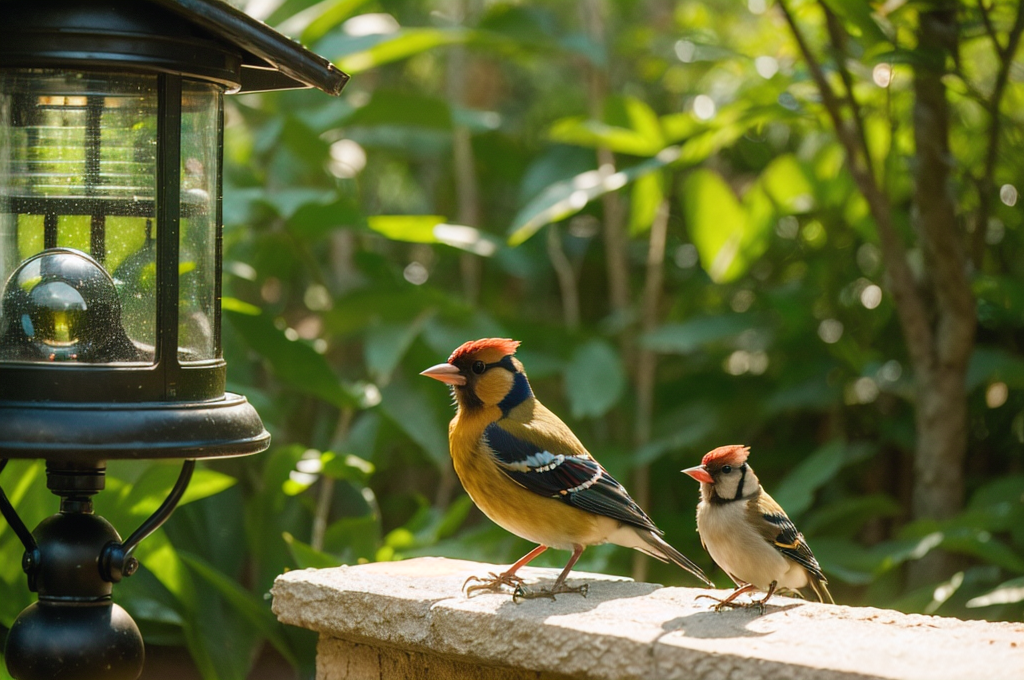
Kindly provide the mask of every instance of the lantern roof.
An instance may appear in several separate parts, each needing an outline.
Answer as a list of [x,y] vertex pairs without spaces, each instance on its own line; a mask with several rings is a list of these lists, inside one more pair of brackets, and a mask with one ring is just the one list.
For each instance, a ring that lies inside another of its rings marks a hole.
[[176,13],[217,37],[241,47],[246,53],[243,58],[241,91],[314,87],[332,95],[338,95],[350,77],[326,59],[309,50],[297,42],[221,0],[149,0]]
[[0,29],[0,67],[83,68],[170,71],[222,82],[231,92],[250,92],[314,87],[332,95],[338,95],[350,77],[332,63],[270,27],[221,0],[34,0],[0,0],[0,9],[6,17]]

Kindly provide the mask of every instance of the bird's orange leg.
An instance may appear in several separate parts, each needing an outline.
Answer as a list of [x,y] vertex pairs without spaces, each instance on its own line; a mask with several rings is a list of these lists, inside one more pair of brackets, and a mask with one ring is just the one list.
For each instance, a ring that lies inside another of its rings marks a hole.
[[767,592],[764,597],[759,600],[752,599],[749,603],[738,603],[734,601],[736,597],[746,592],[756,590],[756,586],[749,584],[739,587],[732,592],[728,597],[721,599],[705,594],[699,595],[694,599],[698,599],[702,597],[714,600],[718,603],[713,607],[716,612],[721,610],[726,607],[739,608],[757,608],[761,614],[765,614],[766,602],[774,593],[777,587],[777,581],[772,581]]
[[744,593],[756,590],[756,586],[751,584],[747,584],[742,586],[738,586],[730,595],[723,599],[705,594],[698,595],[695,599],[706,598],[715,601],[717,604],[712,608],[716,611],[720,611],[724,608],[729,607],[741,607],[745,605],[734,602],[735,598]]
[[513,596],[513,601],[517,603],[523,599],[530,599],[544,597],[554,599],[556,594],[567,593],[574,593],[581,594],[586,597],[589,587],[586,583],[576,587],[565,586],[567,576],[584,551],[584,545],[574,545],[573,553],[569,561],[550,589],[542,588],[536,591],[531,591],[524,588],[521,582],[516,586]]
[[[478,591],[486,591],[499,592],[502,585],[506,585],[517,588],[522,582],[522,578],[516,576],[516,572],[522,567],[526,565],[546,550],[547,546],[539,545],[512,565],[508,570],[500,574],[490,573],[488,580],[477,576],[470,576],[462,586],[468,598]],[[468,584],[474,581],[479,582],[467,588]]]

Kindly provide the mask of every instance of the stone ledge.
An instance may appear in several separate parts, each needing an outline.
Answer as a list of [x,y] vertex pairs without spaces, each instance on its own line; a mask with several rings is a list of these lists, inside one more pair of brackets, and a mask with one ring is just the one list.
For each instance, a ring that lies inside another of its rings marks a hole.
[[[422,677],[471,678],[464,668],[488,667],[487,678],[567,677],[609,680],[637,679],[688,680],[739,678],[937,680],[1021,680],[1024,676],[1024,625],[960,620],[860,607],[831,606],[780,597],[774,599],[763,617],[750,610],[709,612],[707,600],[693,600],[701,589],[666,587],[597,574],[574,572],[569,583],[590,582],[589,596],[560,595],[556,601],[536,599],[514,604],[508,594],[483,594],[467,599],[459,590],[468,576],[500,571],[504,566],[437,558],[419,558],[401,562],[377,563],[332,569],[291,571],[276,579],[273,608],[280,621],[319,632],[321,637],[318,679],[414,677],[407,672],[386,673],[383,667],[396,668],[396,657],[414,665],[434,664],[459,669]],[[338,669],[339,655],[371,657],[380,649],[377,670]],[[557,569],[524,568],[520,573],[529,582],[555,580]]]

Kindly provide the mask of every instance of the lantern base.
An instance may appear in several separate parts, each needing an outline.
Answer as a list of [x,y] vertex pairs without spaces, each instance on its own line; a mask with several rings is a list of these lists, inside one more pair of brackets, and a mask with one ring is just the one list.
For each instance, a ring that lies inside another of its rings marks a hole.
[[135,680],[141,675],[144,659],[144,645],[138,627],[124,609],[108,600],[100,603],[67,603],[53,604],[38,602],[27,607],[16,619],[7,637],[5,655],[8,671],[15,680],[49,680],[55,678],[66,680]]
[[237,456],[259,453],[269,447],[270,437],[256,411],[243,396],[227,392],[223,399],[190,403],[165,402],[129,403],[0,402],[0,458],[44,458],[50,461],[87,461],[125,459],[201,458]]

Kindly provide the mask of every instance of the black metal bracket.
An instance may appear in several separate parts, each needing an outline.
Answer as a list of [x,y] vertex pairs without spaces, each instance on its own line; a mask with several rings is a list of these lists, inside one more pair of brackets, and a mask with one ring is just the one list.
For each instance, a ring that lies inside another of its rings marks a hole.
[[196,464],[196,460],[185,460],[180,474],[169,495],[155,512],[123,542],[112,541],[106,544],[101,552],[99,564],[102,578],[112,583],[116,583],[138,571],[139,561],[131,554],[139,544],[165,523],[181,500],[192,477]]
[[[38,547],[33,535],[21,519],[1,487],[0,489],[0,512],[6,520],[25,548],[22,564],[23,571],[28,575],[29,589],[34,592],[36,590],[35,575],[40,558]],[[8,459],[0,459],[0,473],[6,467]]]

